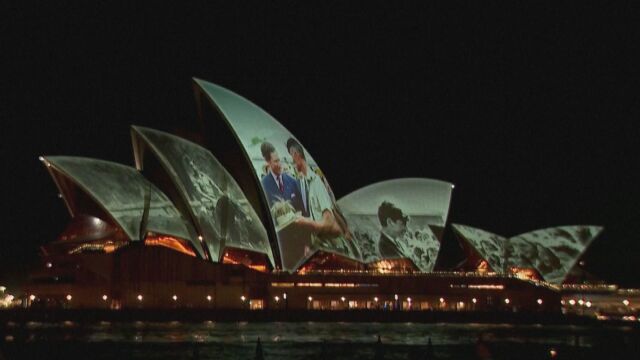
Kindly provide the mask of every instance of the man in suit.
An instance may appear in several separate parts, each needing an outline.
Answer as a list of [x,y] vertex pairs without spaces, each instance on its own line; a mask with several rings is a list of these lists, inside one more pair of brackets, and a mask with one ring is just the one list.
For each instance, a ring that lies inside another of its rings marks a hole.
[[302,196],[302,205],[305,210],[303,214],[307,219],[300,219],[297,224],[308,227],[315,235],[330,237],[342,235],[342,230],[337,222],[333,212],[333,202],[323,181],[309,166],[306,160],[305,152],[301,145],[297,140],[290,138],[286,144],[287,148],[295,166],[298,179],[298,183]]
[[398,248],[397,241],[403,237],[407,229],[408,216],[404,215],[400,209],[390,202],[385,201],[379,206],[378,213],[378,217],[382,227],[378,245],[378,249],[380,254],[383,259],[398,258],[403,258],[405,257]]
[[304,217],[304,207],[302,204],[302,199],[298,183],[295,179],[283,171],[279,156],[273,145],[268,142],[263,142],[261,146],[261,153],[268,166],[268,172],[261,180],[262,186],[267,196],[270,209],[276,201],[288,201],[296,211],[302,212]]

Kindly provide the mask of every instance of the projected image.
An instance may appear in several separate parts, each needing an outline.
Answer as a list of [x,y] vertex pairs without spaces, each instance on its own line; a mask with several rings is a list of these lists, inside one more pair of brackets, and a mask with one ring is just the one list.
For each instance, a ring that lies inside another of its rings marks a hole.
[[469,226],[457,224],[453,224],[452,226],[455,231],[465,239],[478,252],[480,256],[486,260],[493,271],[500,272],[504,270],[505,246],[507,242],[507,238],[495,234],[487,231]]
[[[61,175],[70,179],[88,193],[98,203],[100,207],[104,208],[123,229],[132,240],[139,240],[140,234],[140,226],[143,215],[146,191],[150,194],[149,212],[147,228],[151,231],[179,237],[183,239],[191,239],[184,220],[172,203],[165,195],[137,172],[134,168],[101,160],[71,157],[54,157],[46,157],[47,162],[53,166],[56,171],[61,171]],[[66,195],[65,191],[60,192]]]
[[363,261],[372,262],[384,259],[400,259],[407,258],[411,260],[420,271],[431,271],[436,261],[440,245],[439,241],[429,226],[429,217],[407,216],[391,202],[383,202],[378,209],[378,215],[346,215],[358,243],[361,248]]
[[360,255],[353,243],[350,231],[336,204],[333,193],[324,175],[309,153],[291,133],[265,111],[242,97],[222,87],[196,79],[197,84],[215,105],[239,140],[254,169],[262,188],[277,234],[283,270],[294,270],[319,249],[353,259],[360,260]]
[[602,231],[602,227],[594,226],[564,226],[535,231],[509,238],[509,247],[510,257],[526,258],[540,273],[546,281],[553,283],[561,283],[585,249]]
[[562,282],[587,247],[602,231],[602,227],[582,225],[557,227],[533,231],[513,237],[507,238],[479,229],[464,225],[454,224],[453,229],[476,249],[480,255],[487,261],[494,271],[501,272],[510,267],[535,269],[546,281],[558,284]]
[[270,254],[270,247],[265,229],[238,185],[232,177],[209,151],[199,145],[170,134],[148,128],[134,127],[134,133],[142,137],[166,168],[170,169],[169,175],[188,201],[188,205],[196,218],[209,251],[213,258],[217,259],[224,247],[232,247]]
[[301,259],[307,258],[314,250],[323,249],[356,259],[361,259],[353,243],[347,225],[337,208],[331,189],[319,168],[308,161],[308,155],[300,143],[291,136],[284,144],[288,155],[282,158],[272,141],[263,141],[260,145],[260,151],[263,161],[257,168],[273,219],[275,223],[283,252],[283,264],[286,269],[294,269]]
[[372,185],[356,191],[339,200],[340,206],[343,210],[358,245],[362,252],[362,260],[368,263],[393,259],[409,259],[419,271],[432,271],[437,258],[440,246],[440,242],[431,227],[443,227],[446,221],[452,187],[450,183],[427,179],[398,179]]

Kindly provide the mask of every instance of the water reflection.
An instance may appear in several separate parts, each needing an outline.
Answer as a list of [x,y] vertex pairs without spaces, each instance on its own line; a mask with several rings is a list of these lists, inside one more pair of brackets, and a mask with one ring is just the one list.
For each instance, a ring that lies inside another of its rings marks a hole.
[[[638,330],[627,327],[600,327],[487,324],[353,323],[316,323],[312,322],[294,323],[250,323],[246,322],[224,323],[205,321],[200,323],[170,322],[102,322],[91,323],[66,322],[52,323],[27,322],[1,325],[2,339],[0,350],[5,358],[32,358],[58,356],[90,355],[96,359],[121,357],[138,359],[167,358],[192,359],[195,353],[198,359],[251,359],[255,353],[256,340],[261,337],[266,360],[287,359],[301,359],[329,357],[333,360],[344,359],[374,359],[376,340],[380,337],[386,359],[403,358],[422,358],[429,339],[433,342],[434,353],[442,358],[474,359],[479,340],[492,351],[508,354],[518,354],[517,358],[549,358],[551,349],[558,354],[571,354],[570,358],[594,356],[609,351],[622,351],[616,358],[624,358],[629,354],[635,354],[640,342]],[[514,358],[509,356],[496,358]]]

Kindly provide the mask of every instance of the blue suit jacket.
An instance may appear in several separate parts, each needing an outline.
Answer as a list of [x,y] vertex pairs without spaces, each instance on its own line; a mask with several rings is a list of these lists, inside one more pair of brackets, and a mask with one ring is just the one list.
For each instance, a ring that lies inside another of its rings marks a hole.
[[284,191],[280,192],[278,185],[272,174],[270,172],[261,179],[262,186],[267,196],[269,207],[271,207],[275,201],[285,200],[289,201],[296,211],[301,211],[303,216],[307,216],[305,213],[299,186],[298,181],[286,173],[281,174],[283,183]]

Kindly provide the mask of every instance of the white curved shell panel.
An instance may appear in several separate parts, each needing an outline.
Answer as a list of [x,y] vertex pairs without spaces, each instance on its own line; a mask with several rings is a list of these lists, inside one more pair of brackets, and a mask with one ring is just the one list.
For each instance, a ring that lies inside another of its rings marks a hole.
[[603,228],[599,226],[584,225],[564,226],[542,229],[522,234],[509,239],[509,259],[525,259],[539,272],[546,281],[558,284],[562,283],[576,262],[592,242],[601,232]]
[[356,260],[360,260],[360,254],[352,239],[348,226],[336,204],[331,188],[326,178],[311,155],[291,133],[269,114],[248,100],[220,86],[204,81],[195,79],[196,85],[218,111],[236,137],[253,169],[271,218],[270,224],[276,233],[283,270],[295,270],[297,265],[316,251],[323,250],[341,255]]
[[363,261],[369,262],[387,259],[402,258],[410,259],[419,270],[426,272],[433,270],[441,244],[430,226],[445,227],[453,187],[451,183],[432,179],[406,178],[386,181],[370,185],[355,191],[340,199],[338,204],[344,213],[362,256]]
[[[94,200],[97,205],[110,215],[115,222],[123,229],[131,240],[140,240],[140,228],[142,221],[145,204],[145,192],[150,195],[150,203],[147,230],[158,233],[175,236],[182,239],[193,241],[188,230],[186,221],[165,194],[148,181],[134,168],[111,162],[101,160],[78,157],[50,156],[44,158],[45,164],[54,175],[64,177],[74,183]],[[70,206],[70,212],[74,215],[77,210]],[[72,196],[61,189],[62,196]],[[74,204],[71,200],[66,204]]]
[[497,272],[503,272],[505,268],[505,254],[507,238],[481,229],[459,224],[451,224],[454,231],[476,250],[481,257],[486,260],[490,267]]
[[145,146],[154,153],[188,207],[196,226],[214,261],[219,260],[224,247],[232,247],[266,254],[273,263],[273,258],[266,231],[255,212],[237,183],[210,151],[194,143],[167,133],[147,128],[134,126],[132,131],[138,169],[143,167],[145,155]]

